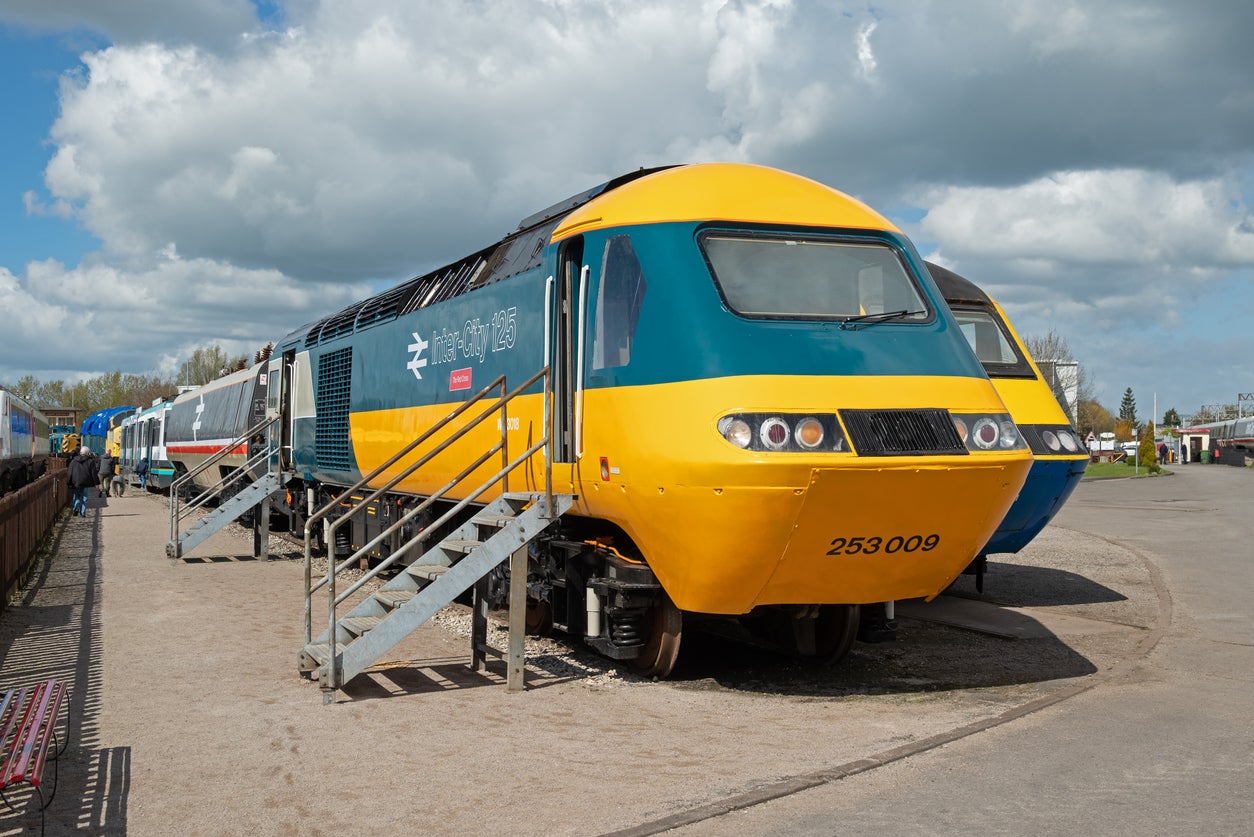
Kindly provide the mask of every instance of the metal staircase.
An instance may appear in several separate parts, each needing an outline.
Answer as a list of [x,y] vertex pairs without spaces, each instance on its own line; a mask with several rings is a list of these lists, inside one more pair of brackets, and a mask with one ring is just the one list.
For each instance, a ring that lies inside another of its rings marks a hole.
[[[552,494],[549,457],[545,456],[544,491],[509,492],[509,473],[549,445],[549,380],[547,367],[507,394],[502,375],[388,460],[310,516],[305,525],[306,564],[305,645],[298,658],[301,673],[319,680],[325,703],[333,702],[335,693],[458,596],[473,588],[471,666],[480,670],[486,654],[487,574],[510,558],[510,619],[507,686],[511,691],[523,688],[523,648],[527,545],[573,505],[574,495]],[[334,546],[336,531],[406,478],[427,465],[467,433],[499,415],[500,439],[449,483],[396,518],[392,525],[341,561],[329,554],[327,574],[315,582],[311,574],[314,525],[323,522],[323,543]],[[538,441],[510,460],[507,448],[507,403],[542,377],[545,385],[544,431]],[[345,589],[337,593],[337,576],[347,568],[362,566],[375,548],[440,502],[451,507]],[[361,490],[437,434],[448,433],[435,447],[375,488]],[[325,590],[328,626],[316,639],[312,635],[313,595]],[[475,471],[499,454],[502,465],[490,478],[470,487],[460,487]],[[370,594],[354,595],[382,573],[396,566],[398,572]],[[475,416],[458,423],[458,419],[498,388],[501,394]],[[448,526],[456,527],[443,541],[423,547],[433,532],[446,531]],[[485,493],[496,497],[483,507],[475,501]],[[341,604],[350,610],[340,616]]]
[[498,499],[447,538],[440,542],[338,620],[337,653],[333,676],[329,667],[330,645],[326,631],[302,651],[302,669],[310,673],[316,666],[319,679],[325,685],[332,676],[337,688],[378,661],[389,650],[520,549],[571,506],[571,495],[554,495],[555,507],[550,508],[545,494],[509,494]]
[[[283,489],[287,476],[277,470],[277,453],[270,443],[270,430],[277,420],[277,415],[258,423],[239,437],[228,443],[191,471],[179,477],[170,485],[170,538],[166,547],[167,556],[172,559],[182,558],[191,550],[253,508],[260,507],[261,517],[257,547],[259,557],[266,557],[268,549],[269,506],[265,501]],[[189,503],[183,504],[180,489],[199,475],[219,463],[233,451],[259,437],[264,437],[268,442],[255,454]],[[215,499],[219,501],[218,507],[183,530],[180,524],[195,510],[203,507]],[[249,481],[262,466],[267,470],[254,481]]]

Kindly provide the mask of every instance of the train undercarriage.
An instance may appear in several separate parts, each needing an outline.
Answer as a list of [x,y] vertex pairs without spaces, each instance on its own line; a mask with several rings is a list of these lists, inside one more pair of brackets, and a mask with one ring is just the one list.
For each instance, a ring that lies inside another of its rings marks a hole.
[[[822,663],[836,662],[849,651],[855,639],[874,642],[894,639],[896,626],[884,614],[884,606],[815,604],[763,606],[739,617],[681,611],[676,607],[628,536],[612,523],[568,515],[528,544],[527,633],[540,636],[556,631],[578,638],[604,656],[620,662],[643,676],[665,678],[677,663],[684,627],[708,630],[789,656]],[[334,554],[341,562],[388,530],[423,498],[391,493],[373,501],[335,534]],[[372,565],[383,561],[422,533],[452,507],[451,501],[435,503],[367,551],[361,561]],[[306,488],[297,481],[275,499],[270,517],[271,530],[302,538],[308,502]],[[487,575],[488,606],[493,609],[507,608],[510,585],[509,561],[500,564]],[[457,518],[424,537],[425,544],[435,544],[465,521]],[[334,499],[327,486],[320,486],[315,495],[315,508]],[[423,553],[416,548],[402,557],[400,564],[413,564]],[[315,531],[313,547],[318,553],[326,550],[322,531]],[[365,496],[345,498],[345,509]],[[463,518],[468,519],[475,511],[467,508]]]

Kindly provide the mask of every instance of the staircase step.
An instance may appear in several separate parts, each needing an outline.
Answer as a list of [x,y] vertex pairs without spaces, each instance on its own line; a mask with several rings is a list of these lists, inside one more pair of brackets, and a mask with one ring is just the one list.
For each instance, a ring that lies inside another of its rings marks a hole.
[[345,617],[339,621],[339,625],[353,635],[358,636],[375,627],[381,622],[383,617],[375,616],[357,616],[353,617]]
[[440,542],[438,546],[451,552],[459,552],[469,554],[483,545],[483,541],[474,540],[446,539]]
[[495,528],[502,528],[511,521],[517,518],[517,514],[502,514],[488,513],[484,512],[476,515],[472,520],[475,524]]
[[405,571],[411,576],[429,581],[433,581],[449,570],[450,566],[430,564],[415,564],[408,567]]
[[410,600],[417,594],[416,591],[400,590],[379,590],[373,593],[373,598],[390,608],[397,608]]
[[313,658],[320,666],[325,665],[330,658],[330,647],[328,643],[314,643],[304,647],[304,653]]

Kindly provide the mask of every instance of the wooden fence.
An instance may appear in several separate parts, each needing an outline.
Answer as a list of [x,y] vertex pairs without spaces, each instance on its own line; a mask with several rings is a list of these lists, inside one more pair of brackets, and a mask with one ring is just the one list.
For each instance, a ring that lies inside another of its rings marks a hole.
[[0,611],[6,608],[11,597],[24,584],[40,545],[62,508],[67,504],[69,493],[63,460],[51,460],[48,472],[29,485],[0,497],[0,578],[3,582]]

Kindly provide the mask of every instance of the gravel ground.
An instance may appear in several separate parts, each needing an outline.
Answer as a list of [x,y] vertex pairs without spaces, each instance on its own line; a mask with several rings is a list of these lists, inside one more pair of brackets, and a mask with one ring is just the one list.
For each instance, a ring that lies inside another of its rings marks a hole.
[[[1133,655],[1160,615],[1151,572],[1139,555],[1087,534],[1051,527],[1012,562],[992,564],[980,597],[970,577],[959,578],[950,593],[997,603],[1052,629],[1032,639],[1007,639],[903,617],[897,642],[856,646],[844,663],[828,668],[805,666],[694,631],[686,631],[679,666],[670,681],[649,682],[560,637],[527,639],[527,692],[506,692],[504,662],[491,659],[485,673],[469,669],[469,611],[452,605],[392,651],[392,659],[354,680],[332,706],[322,706],[320,690],[296,672],[302,634],[302,569],[299,548],[275,537],[269,562],[251,558],[251,534],[239,529],[218,534],[180,562],[164,558],[169,513],[165,498],[132,493],[123,498],[93,501],[89,516],[59,522],[51,558],[42,563],[24,597],[0,619],[0,684],[56,675],[70,681],[69,748],[61,763],[61,788],[48,813],[48,834],[326,835],[348,833],[592,834],[616,831],[919,741],[1075,687]],[[39,817],[1,811],[0,835],[28,833]],[[489,640],[500,649],[507,643],[502,621],[493,620]]]

